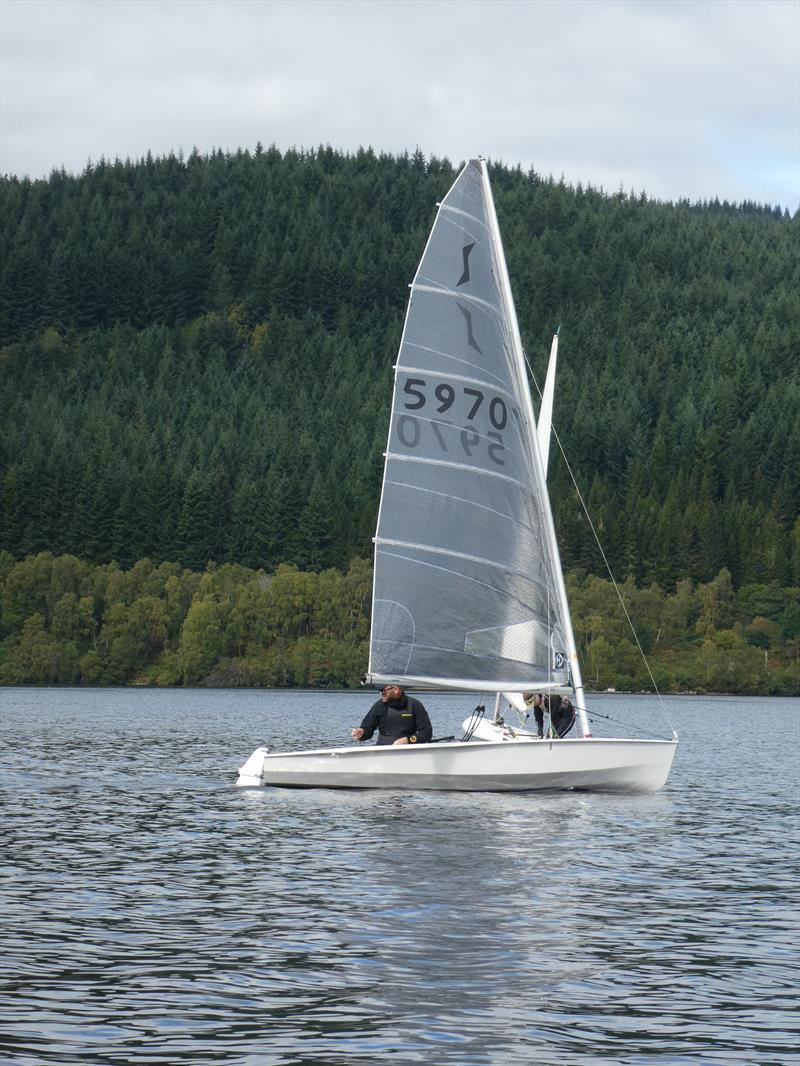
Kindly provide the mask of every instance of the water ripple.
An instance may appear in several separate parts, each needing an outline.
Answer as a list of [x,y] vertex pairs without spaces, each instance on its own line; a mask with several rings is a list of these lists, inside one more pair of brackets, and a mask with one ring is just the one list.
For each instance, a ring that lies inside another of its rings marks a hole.
[[[279,1066],[391,1061],[464,1066],[745,1063],[766,1066],[800,1062],[797,1053],[797,797],[798,709],[787,700],[669,701],[685,728],[673,776],[662,794],[637,797],[561,793],[519,797],[365,792],[237,790],[232,785],[238,763],[262,740],[293,747],[339,742],[363,713],[364,694],[4,690],[3,701],[5,840],[3,876],[3,1062],[25,1064],[216,1063]],[[457,696],[429,700],[439,729],[454,731],[466,707]],[[766,736],[741,736],[754,715],[781,726]]]

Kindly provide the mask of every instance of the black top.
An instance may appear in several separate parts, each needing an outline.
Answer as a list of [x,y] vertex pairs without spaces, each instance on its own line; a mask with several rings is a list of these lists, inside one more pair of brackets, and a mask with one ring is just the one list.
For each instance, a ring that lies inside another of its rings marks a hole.
[[545,700],[550,713],[551,725],[552,732],[559,738],[565,736],[573,726],[575,719],[575,710],[569,698],[556,693],[545,696]]
[[400,699],[387,701],[378,700],[370,709],[361,724],[364,734],[362,740],[369,740],[377,729],[379,734],[377,744],[382,745],[391,744],[400,737],[408,737],[410,742],[426,743],[432,739],[432,726],[424,705],[417,699],[405,693]]

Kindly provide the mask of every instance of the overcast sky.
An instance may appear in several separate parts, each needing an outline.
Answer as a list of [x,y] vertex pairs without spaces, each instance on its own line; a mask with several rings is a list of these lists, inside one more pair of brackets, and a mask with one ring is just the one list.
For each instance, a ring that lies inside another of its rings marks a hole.
[[458,162],[478,154],[615,191],[621,186],[662,199],[750,199],[796,209],[800,200],[800,0],[368,0],[0,0],[0,172],[40,177],[61,166],[80,172],[89,158],[140,157],[144,154],[264,145],[311,147],[325,143],[351,151],[362,145],[395,153],[416,148]]

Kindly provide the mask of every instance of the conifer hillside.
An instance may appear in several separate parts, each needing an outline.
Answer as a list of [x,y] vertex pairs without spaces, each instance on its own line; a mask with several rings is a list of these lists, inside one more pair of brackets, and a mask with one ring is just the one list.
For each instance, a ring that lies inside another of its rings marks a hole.
[[[451,162],[422,156],[265,149],[91,164],[78,177],[56,170],[47,181],[0,178],[0,467],[0,546],[14,559],[44,552],[130,568],[141,558],[203,571],[209,561],[271,571],[282,563],[317,572],[370,556],[389,410],[392,375],[408,290],[437,205],[457,173]],[[616,575],[673,593],[681,581],[710,582],[726,567],[734,590],[751,584],[800,586],[800,216],[752,203],[666,203],[559,182],[535,173],[492,164],[491,175],[524,342],[535,372],[543,377],[551,333],[563,326],[554,422]],[[603,567],[563,465],[554,454],[550,478],[564,567],[600,575]]]

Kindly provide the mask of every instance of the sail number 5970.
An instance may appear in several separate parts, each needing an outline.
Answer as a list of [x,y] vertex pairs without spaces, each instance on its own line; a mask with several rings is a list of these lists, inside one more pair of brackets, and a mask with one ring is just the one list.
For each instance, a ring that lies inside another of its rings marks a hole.
[[[492,397],[484,407],[486,395],[478,389],[462,387],[460,391],[464,402],[456,408],[468,422],[474,422],[482,406],[493,428],[482,434],[470,425],[456,426],[450,419],[427,416],[423,420],[410,414],[402,414],[397,421],[397,434],[401,444],[406,448],[415,449],[420,445],[424,433],[431,433],[441,453],[449,453],[451,444],[455,445],[469,458],[484,446],[490,460],[499,467],[505,465],[503,440],[501,432],[507,425],[508,414],[505,402],[501,397]],[[444,382],[434,387],[432,399],[425,391],[427,384],[425,380],[408,378],[402,391],[409,398],[404,401],[406,411],[420,412],[429,402],[436,416],[448,413],[459,398],[457,388]]]
[[[407,410],[420,410],[427,405],[428,398],[424,390],[427,382],[423,379],[410,378],[405,381],[403,392],[414,399],[403,402]],[[457,391],[451,384],[441,383],[434,388],[434,401],[437,413],[446,413],[456,401]],[[493,427],[501,432],[507,424],[507,406],[502,398],[495,396],[488,403],[488,417]],[[463,386],[462,393],[469,408],[466,414],[467,420],[474,420],[485,400],[485,394],[480,390]]]

